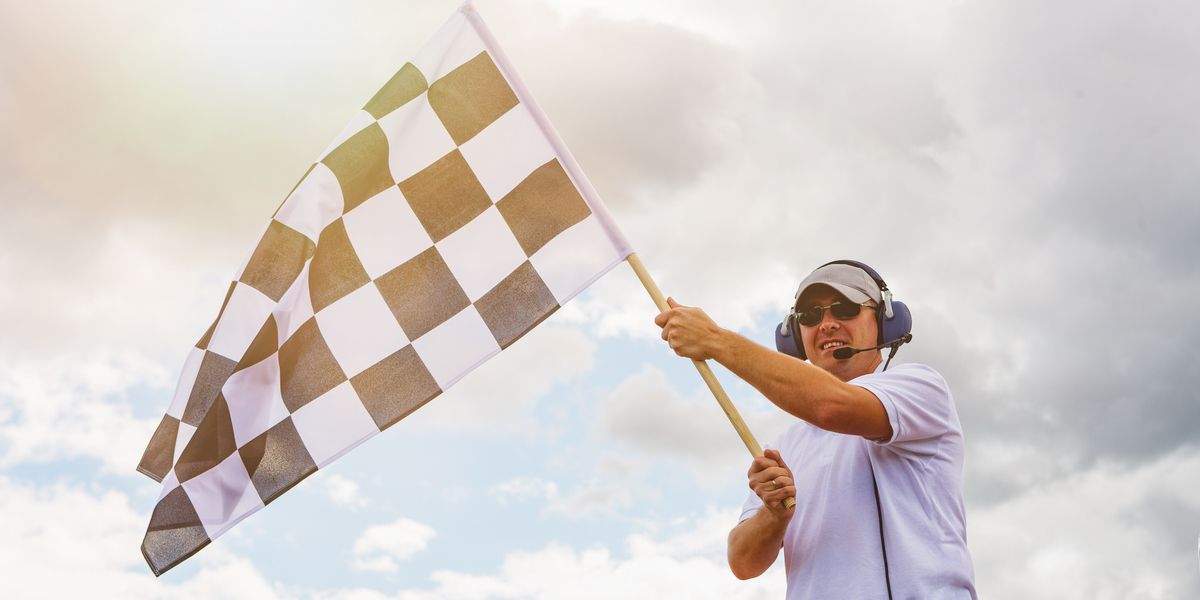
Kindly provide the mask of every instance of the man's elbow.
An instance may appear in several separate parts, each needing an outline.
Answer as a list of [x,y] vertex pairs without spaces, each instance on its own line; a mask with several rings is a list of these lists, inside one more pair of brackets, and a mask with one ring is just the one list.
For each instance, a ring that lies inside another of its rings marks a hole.
[[811,410],[811,419],[807,419],[811,424],[824,430],[836,433],[861,436],[873,440],[889,440],[892,435],[892,428],[886,411],[881,403],[871,393],[859,388],[864,396],[848,393],[827,397]]
[[815,426],[830,432],[878,437],[882,428],[879,421],[886,426],[886,414],[878,400],[865,389],[844,385],[834,392],[824,396],[812,409],[812,418],[809,422]]
[[742,580],[748,580],[754,578],[759,575],[748,571],[743,571],[736,568],[731,565],[731,570],[733,574],[737,579]]
[[727,560],[730,570],[737,579],[744,580],[755,578],[766,571],[770,564],[762,565],[761,561],[757,561],[750,555],[749,550],[739,543],[738,532],[736,528],[730,534],[727,541]]
[[811,424],[823,430],[840,433],[846,428],[850,415],[845,403],[835,400],[825,400],[817,405],[812,413]]
[[762,574],[766,569],[756,569],[742,561],[737,560],[731,552],[728,558],[729,566],[732,573],[738,580],[746,580],[754,578]]

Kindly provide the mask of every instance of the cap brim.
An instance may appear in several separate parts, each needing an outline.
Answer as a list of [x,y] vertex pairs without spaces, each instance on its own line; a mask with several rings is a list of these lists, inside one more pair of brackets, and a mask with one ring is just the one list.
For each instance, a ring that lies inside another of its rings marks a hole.
[[858,289],[838,283],[817,281],[808,284],[797,297],[797,303],[816,286],[821,285],[827,286],[844,297],[852,303],[861,304],[873,299],[870,296]]

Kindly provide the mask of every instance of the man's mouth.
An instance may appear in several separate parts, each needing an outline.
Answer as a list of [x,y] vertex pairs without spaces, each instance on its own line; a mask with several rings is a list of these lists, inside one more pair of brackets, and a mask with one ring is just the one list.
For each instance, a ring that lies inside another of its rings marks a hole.
[[839,340],[832,340],[824,342],[819,346],[822,351],[840,347],[845,346],[846,342]]

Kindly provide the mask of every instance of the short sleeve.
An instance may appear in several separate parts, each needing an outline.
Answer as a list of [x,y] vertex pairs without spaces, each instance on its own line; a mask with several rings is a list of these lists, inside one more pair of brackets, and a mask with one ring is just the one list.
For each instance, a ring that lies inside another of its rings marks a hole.
[[763,506],[761,499],[751,489],[742,507],[742,511],[738,521],[739,523],[754,516]]
[[921,364],[902,364],[885,371],[869,374],[853,379],[849,383],[862,387],[873,393],[881,402],[887,413],[892,430],[892,438],[877,443],[895,449],[928,456],[935,453],[941,436],[955,429],[951,395],[945,380],[936,370]]

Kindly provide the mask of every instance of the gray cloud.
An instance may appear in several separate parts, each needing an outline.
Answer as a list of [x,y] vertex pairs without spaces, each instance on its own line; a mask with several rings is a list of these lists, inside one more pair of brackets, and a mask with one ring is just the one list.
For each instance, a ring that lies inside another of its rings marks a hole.
[[[1200,519],[1200,501],[1193,492],[1199,456],[1194,446],[1133,468],[1106,465],[1066,476],[1004,502],[969,513],[968,522],[981,596],[1069,598],[1180,598],[1193,596],[1200,579],[1197,575],[1195,537]],[[1151,514],[1158,509],[1166,509],[1168,514]]]
[[[1200,83],[1186,75],[1200,48],[1187,24],[1199,16],[1195,6],[1159,1],[1136,6],[1114,5],[1101,10],[1084,3],[1058,3],[1037,20],[1028,19],[1028,11],[1046,8],[1029,2],[974,6],[962,11],[964,25],[951,40],[964,50],[956,67],[955,87],[965,94],[962,117],[988,146],[973,145],[988,158],[994,172],[1010,173],[1029,194],[1010,198],[1028,209],[1044,213],[1039,225],[1070,229],[1106,242],[1151,250],[1153,260],[1196,274],[1191,260],[1179,260],[1194,253],[1195,242],[1187,224],[1196,222],[1200,212],[1188,192],[1200,184],[1188,158],[1196,153],[1200,128],[1190,110],[1200,92]],[[986,133],[1007,132],[1003,138]],[[985,34],[968,36],[965,30]]]
[[721,163],[743,143],[736,118],[746,107],[742,101],[753,80],[743,71],[738,51],[714,40],[673,26],[641,20],[617,21],[589,12],[570,19],[548,17],[549,25],[515,39],[510,50],[544,109],[555,121],[590,177],[614,207],[627,206],[635,201],[634,189],[649,188],[658,191],[674,186],[687,185]]
[[[1108,459],[1138,464],[1192,441],[1200,421],[1200,402],[1185,377],[1194,370],[1187,345],[1200,331],[1186,308],[1200,286],[1193,274],[1196,180],[1188,164],[1196,137],[1188,112],[1200,90],[1184,68],[1200,48],[1169,10],[1059,5],[1047,13],[1034,6],[960,6],[953,10],[888,8],[864,1],[823,11],[801,4],[784,21],[792,35],[758,36],[735,57],[760,86],[749,86],[735,117],[743,145],[701,178],[670,191],[653,190],[653,202],[639,198],[639,212],[617,213],[664,286],[686,302],[703,305],[726,326],[743,327],[782,308],[799,274],[829,257],[856,256],[875,264],[917,311],[917,342],[900,356],[930,362],[947,373],[957,390],[963,421],[981,453],[1014,442],[1055,458],[1046,478]],[[1021,493],[1031,478],[1015,472],[1008,477],[983,477],[971,496],[986,503]],[[606,306],[638,306],[636,286],[613,286]],[[864,20],[861,15],[876,9],[890,15]],[[980,463],[1009,464],[989,457]]]
[[[707,388],[701,388],[699,380],[694,394],[684,398],[673,388],[663,372],[650,365],[643,365],[642,369],[617,385],[598,403],[597,430],[644,455],[655,456],[686,465],[699,483],[706,486],[729,486],[731,477],[741,478],[751,459],[732,426]],[[751,431],[762,445],[769,443],[787,426],[790,417],[772,408],[766,410],[733,392],[734,403]]]
[[[519,13],[480,3],[517,64],[663,287],[686,303],[702,305],[725,326],[745,329],[780,313],[802,273],[831,257],[858,257],[877,266],[916,312],[917,340],[900,358],[936,365],[952,384],[968,439],[968,508],[991,526],[972,532],[981,578],[1000,593],[1039,594],[1019,581],[1001,581],[988,561],[1048,544],[1036,535],[1043,511],[1069,516],[1072,477],[1100,476],[1114,464],[1150,490],[1103,514],[1122,521],[1105,542],[1153,549],[1148,531],[1182,545],[1196,508],[1186,489],[1155,493],[1167,475],[1194,479],[1194,461],[1178,454],[1195,444],[1200,417],[1191,340],[1200,334],[1191,299],[1200,294],[1196,157],[1199,42],[1192,33],[1197,9],[1185,3],[855,3],[769,2],[739,11],[724,3],[587,3],[569,11],[526,2]],[[51,354],[92,342],[156,356],[204,330],[229,274],[282,194],[347,118],[410,49],[392,40],[419,40],[443,18],[447,6],[370,6],[358,20],[323,19],[320,13],[242,20],[229,32],[201,16],[147,2],[78,14],[78,21],[52,18],[66,3],[0,8],[0,137],[13,141],[0,148],[0,311],[6,351]],[[612,275],[564,312],[606,334],[652,335],[649,303],[626,272]],[[662,454],[650,432],[636,432],[631,415],[692,410],[679,394],[648,385],[611,400],[608,432],[641,451]],[[715,429],[684,419],[671,448],[729,436],[724,422],[705,416]],[[246,69],[224,73],[205,57],[213,52],[242,52]],[[1105,495],[1122,487],[1120,475],[1085,488]],[[1079,576],[1096,575],[1116,563],[1083,561]],[[277,19],[295,35],[254,35]],[[1085,538],[1087,522],[1057,533]],[[1196,588],[1181,577],[1161,589]],[[1120,564],[1134,570],[1164,555]],[[1107,578],[1116,590],[1134,590],[1130,582]],[[133,15],[155,27],[126,28]],[[1012,523],[1031,539],[1011,538]],[[657,406],[631,398],[667,398]],[[744,457],[734,440],[727,454]]]
[[[990,507],[1027,503],[1031,514],[1070,495],[1060,482],[1117,465],[1175,464],[1200,430],[1200,398],[1190,380],[1195,370],[1191,342],[1200,332],[1189,301],[1200,293],[1194,259],[1200,252],[1194,233],[1200,184],[1190,165],[1198,138],[1190,107],[1200,101],[1200,91],[1188,66],[1200,59],[1200,44],[1187,31],[1187,9],[1170,2],[1144,6],[1057,4],[961,5],[929,21],[904,20],[903,10],[866,3],[845,3],[822,14],[806,3],[794,9],[809,18],[785,19],[790,36],[759,36],[739,59],[764,87],[747,95],[738,123],[748,144],[696,182],[642,203],[643,212],[617,214],[665,287],[685,301],[701,305],[726,326],[741,327],[778,312],[800,275],[823,259],[857,256],[877,266],[916,311],[917,341],[900,358],[931,363],[944,372],[955,391],[968,441],[967,506],[991,517]],[[1189,503],[1148,494],[1127,499],[1127,525],[1111,531],[1113,539],[1134,540],[1148,532],[1168,532],[1177,551],[1194,519]],[[991,529],[971,539],[985,559],[993,550],[1030,551],[1038,542],[1012,543]],[[612,286],[598,303],[641,310],[637,286]],[[996,582],[993,569],[980,560],[981,582]],[[1137,590],[1135,583],[1107,579],[1113,590]],[[1096,574],[1096,562],[1084,561],[1079,572]],[[1137,480],[1152,490],[1161,483],[1149,477]],[[1154,570],[1147,558],[1134,567]],[[1084,535],[1067,528],[1058,535]]]
[[[1191,230],[1199,215],[1192,199],[1200,185],[1186,158],[1195,154],[1196,124],[1186,108],[1200,98],[1200,89],[1182,67],[1200,55],[1200,44],[1178,24],[1182,15],[1160,3],[1140,7],[1055,5],[1043,19],[1028,20],[1033,4],[963,7],[951,40],[960,50],[943,86],[961,133],[940,149],[948,188],[964,197],[960,231],[971,232],[964,256],[977,259],[981,275],[966,278],[961,302],[974,306],[980,334],[993,334],[987,352],[975,358],[1008,365],[1008,376],[983,397],[990,407],[978,413],[980,435],[1024,439],[1079,468],[1102,458],[1139,464],[1193,441],[1200,422],[1200,401],[1187,379],[1194,368],[1189,345],[1200,330],[1194,319],[1181,318],[1200,286],[1192,259],[1200,249]],[[949,359],[945,364],[970,382],[974,366]]]

